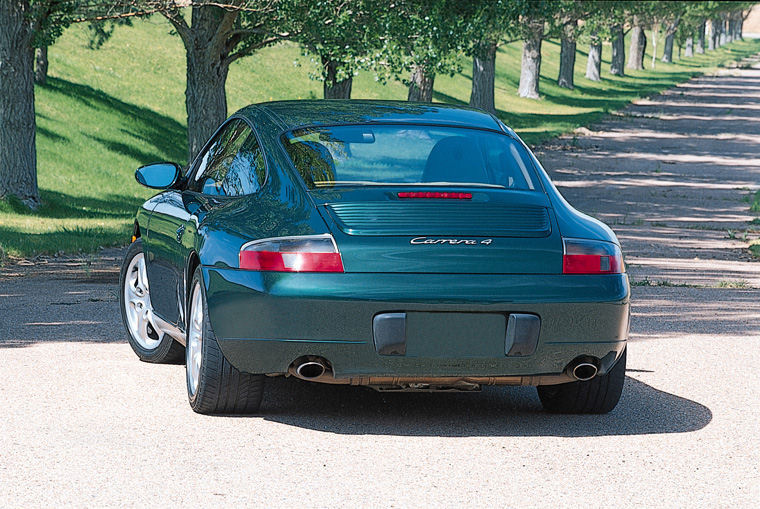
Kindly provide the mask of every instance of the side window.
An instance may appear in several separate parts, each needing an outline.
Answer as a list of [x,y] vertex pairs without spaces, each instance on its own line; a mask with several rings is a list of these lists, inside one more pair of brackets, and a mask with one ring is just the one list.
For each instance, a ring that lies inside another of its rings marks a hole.
[[249,130],[249,134],[239,151],[235,154],[225,178],[222,187],[226,195],[233,196],[237,196],[251,194],[258,192],[265,180],[266,172],[263,153],[254,133]]
[[226,177],[238,152],[251,133],[250,129],[242,120],[233,120],[224,127],[217,136],[203,156],[195,175],[194,181],[189,185],[189,189],[206,194],[226,196],[230,195],[224,185]]

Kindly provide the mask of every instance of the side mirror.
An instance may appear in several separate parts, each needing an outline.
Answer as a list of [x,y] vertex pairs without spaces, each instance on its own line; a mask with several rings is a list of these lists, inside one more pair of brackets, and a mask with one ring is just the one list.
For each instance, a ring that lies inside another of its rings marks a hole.
[[160,163],[155,163],[143,166],[137,169],[135,175],[137,182],[147,187],[157,189],[166,189],[172,187],[179,179],[181,175],[181,168],[178,164],[170,162],[162,162]]

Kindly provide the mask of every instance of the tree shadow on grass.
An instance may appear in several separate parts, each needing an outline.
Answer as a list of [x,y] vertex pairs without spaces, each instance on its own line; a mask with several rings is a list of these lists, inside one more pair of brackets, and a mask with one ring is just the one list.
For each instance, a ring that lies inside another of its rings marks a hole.
[[36,127],[36,134],[41,137],[49,138],[53,143],[62,143],[70,140],[66,137],[38,125]]
[[4,249],[16,251],[22,256],[28,256],[34,254],[52,255],[60,251],[71,253],[82,252],[94,252],[101,248],[128,244],[132,231],[131,224],[126,222],[122,224],[115,224],[91,227],[87,226],[63,227],[59,229],[37,233],[30,233],[11,228],[0,226],[0,244]]
[[99,143],[109,150],[109,151],[121,154],[136,160],[142,165],[163,160],[161,156],[155,153],[146,152],[139,149],[132,145],[116,141],[110,140],[97,136],[86,134],[87,137]]
[[433,90],[433,101],[438,102],[449,104],[460,105],[467,105],[468,103],[452,96],[436,90]]
[[[561,134],[580,125],[588,125],[602,118],[606,113],[602,111],[589,111],[572,114],[554,114],[538,112],[530,113],[518,113],[497,109],[497,116],[510,127],[517,130],[534,128],[543,126],[544,130],[539,133],[521,133],[521,137],[528,143],[536,143]],[[433,97],[435,101],[451,104],[466,105],[467,103],[445,93],[435,91]],[[627,104],[628,100],[621,103]]]
[[[523,137],[527,142],[532,143],[555,136],[579,126],[588,125],[597,121],[610,111],[617,111],[629,105],[634,98],[653,95],[661,92],[674,82],[686,80],[693,74],[688,72],[671,73],[666,77],[636,77],[637,82],[629,84],[621,81],[609,80],[608,86],[612,89],[605,89],[584,85],[576,85],[576,94],[556,87],[553,79],[542,75],[541,100],[548,103],[597,110],[566,114],[535,112],[516,112],[497,109],[497,116],[512,128],[518,130],[548,127],[540,133],[524,133]],[[435,101],[451,104],[466,105],[466,102],[440,91],[434,91],[433,96]],[[620,98],[619,93],[626,93],[625,97]]]
[[[42,190],[41,195],[43,204],[38,210],[32,211],[23,206],[18,200],[7,200],[2,203],[4,210],[32,218],[38,222],[48,219],[69,219],[67,225],[32,233],[10,226],[0,225],[0,244],[5,250],[21,256],[28,256],[36,254],[52,254],[62,251],[71,253],[96,251],[100,248],[127,244],[130,240],[132,219],[144,200],[140,198],[111,194],[99,198],[74,196],[54,191]],[[94,226],[89,222],[81,226],[77,224],[77,219],[94,219],[103,219],[103,224]]]
[[[741,46],[743,47],[723,47],[719,49],[723,57],[725,57],[723,62],[715,64],[716,66],[721,67],[725,66],[729,60],[740,60],[757,53],[757,46],[751,47]],[[704,54],[702,55],[696,55],[687,59],[682,59],[677,62],[681,67],[702,68],[709,64],[709,60],[713,55]],[[704,61],[708,59],[708,63]]]
[[268,379],[262,409],[264,419],[307,429],[347,435],[441,436],[454,437],[483,436],[557,436],[568,437],[683,433],[702,429],[712,421],[712,412],[704,405],[654,388],[631,377],[627,377],[622,399],[615,411],[606,415],[555,415],[544,412],[533,387],[487,387],[480,393],[380,393],[361,387],[323,385],[292,379]]
[[36,210],[30,210],[17,200],[12,199],[6,200],[4,204],[11,212],[32,217],[64,219],[69,218],[91,218],[95,217],[116,218],[131,218],[145,200],[137,197],[112,194],[105,195],[99,198],[84,196],[77,196],[51,190],[41,189],[42,206]]
[[125,130],[130,135],[145,141],[156,149],[156,157],[140,152],[139,157],[146,156],[149,160],[160,159],[166,159],[181,162],[186,158],[186,127],[170,117],[159,114],[150,109],[125,102],[89,86],[76,83],[57,77],[49,77],[47,83],[44,87],[49,90],[72,98],[96,110],[112,110],[134,120]]
[[[506,124],[516,130],[534,128],[547,124],[553,124],[559,134],[564,129],[570,129],[579,126],[587,125],[596,121],[607,113],[603,111],[589,111],[572,114],[519,113],[497,110],[497,116],[505,121]],[[551,127],[541,132],[545,136],[555,130]],[[528,136],[532,133],[524,133]]]
[[[5,250],[23,256],[38,253],[93,251],[100,247],[129,242],[129,230],[122,232],[123,226],[131,223],[131,219],[144,200],[139,197],[121,194],[117,188],[108,194],[100,194],[83,188],[40,189],[42,205],[33,212],[12,198],[0,201],[0,212],[22,216],[36,222],[35,232],[27,233],[24,229],[0,224],[0,240]],[[186,156],[186,131],[183,125],[171,118],[148,109],[122,101],[94,88],[51,76],[44,88],[49,92],[75,100],[75,108],[91,108],[116,127],[115,139],[93,134],[84,134],[99,145],[93,153],[108,152],[121,154],[145,163],[160,160],[182,161]],[[38,128],[39,135],[56,143],[68,141],[65,130],[54,132],[44,128]],[[45,224],[45,219],[69,219],[52,228]],[[79,224],[79,219],[102,220],[102,225],[95,221]],[[92,126],[93,133],[100,126]]]
[[575,107],[590,108],[596,108],[608,111],[618,110],[626,106],[636,99],[657,94],[679,83],[686,81],[696,74],[691,72],[683,72],[679,73],[668,73],[662,77],[635,77],[635,82],[627,82],[609,78],[603,79],[606,89],[582,84],[575,84],[575,94],[557,87],[553,81],[542,77],[542,83],[546,82],[541,91],[542,99],[553,104]]

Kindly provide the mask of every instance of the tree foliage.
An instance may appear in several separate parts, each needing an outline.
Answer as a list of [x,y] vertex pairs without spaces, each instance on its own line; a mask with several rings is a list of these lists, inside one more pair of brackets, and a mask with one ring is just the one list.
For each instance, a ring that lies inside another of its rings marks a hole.
[[373,70],[379,80],[398,79],[410,86],[409,99],[431,100],[434,76],[459,72],[463,56],[473,57],[473,89],[470,104],[495,112],[493,95],[495,61],[499,45],[518,40],[524,40],[520,95],[537,98],[543,38],[561,38],[564,55],[558,83],[571,89],[576,40],[591,43],[594,62],[589,65],[591,79],[600,79],[601,40],[613,40],[613,63],[609,72],[622,74],[625,59],[624,34],[634,26],[653,30],[652,43],[656,45],[661,33],[665,35],[665,61],[671,61],[673,45],[697,40],[698,51],[705,39],[705,25],[713,26],[712,46],[740,37],[744,12],[757,2],[723,1],[672,2],[663,1],[457,0],[271,0],[0,0],[2,14],[18,26],[0,21],[0,49],[5,69],[17,69],[14,74],[0,76],[1,91],[8,104],[0,119],[0,148],[13,154],[13,163],[0,164],[0,196],[15,194],[32,207],[39,203],[34,152],[34,129],[33,48],[47,48],[71,23],[89,23],[93,48],[105,42],[117,27],[138,16],[164,15],[184,44],[187,64],[186,99],[190,158],[195,154],[214,128],[227,116],[225,85],[229,64],[269,45],[287,39],[297,42],[315,63],[314,78],[325,81],[325,96],[343,86],[338,96],[349,97],[352,76],[360,69]]
[[359,69],[369,69],[376,63],[374,58],[382,46],[380,34],[382,17],[384,13],[384,4],[368,0],[288,0],[281,3],[281,7],[285,12],[284,19],[286,31],[294,34],[291,39],[301,44],[305,55],[310,56],[317,70],[310,77],[325,82],[325,96],[330,98],[330,91],[344,83],[349,82],[348,92],[350,97],[350,80]]
[[382,14],[380,31],[382,42],[377,61],[376,69],[381,80],[391,77],[401,80],[407,85],[414,85],[409,77],[416,69],[425,75],[452,74],[460,70],[457,55],[465,47],[461,35],[461,28],[465,22],[463,3],[453,0],[400,0],[388,4]]

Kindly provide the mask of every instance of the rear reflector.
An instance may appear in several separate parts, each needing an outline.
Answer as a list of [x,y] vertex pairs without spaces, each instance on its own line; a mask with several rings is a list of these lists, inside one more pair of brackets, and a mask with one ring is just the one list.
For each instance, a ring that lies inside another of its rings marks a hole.
[[616,244],[608,242],[583,239],[564,238],[563,242],[564,246],[563,263],[563,273],[568,274],[616,274],[625,272],[621,250]]
[[239,265],[241,269],[261,271],[298,272],[344,272],[341,256],[331,234],[308,236],[271,238],[250,242],[242,246],[239,255]]
[[401,192],[397,193],[398,198],[433,199],[466,199],[468,200],[472,198],[472,194],[463,192]]

